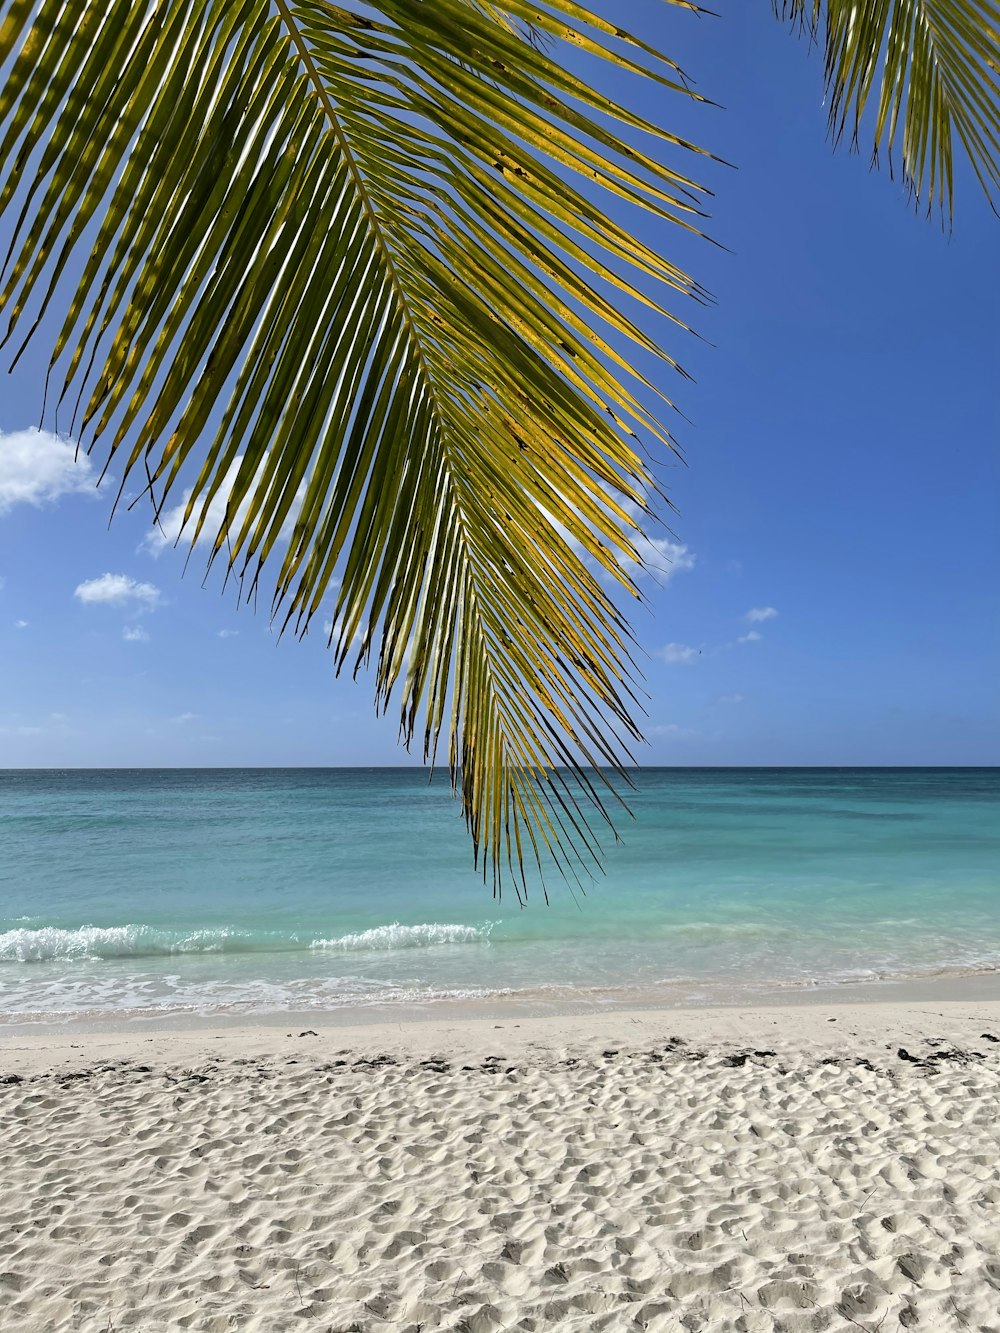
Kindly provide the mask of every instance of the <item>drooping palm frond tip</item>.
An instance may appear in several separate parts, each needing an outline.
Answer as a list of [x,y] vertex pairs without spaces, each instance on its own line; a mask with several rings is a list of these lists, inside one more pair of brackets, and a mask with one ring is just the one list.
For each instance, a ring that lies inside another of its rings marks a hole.
[[[352,652],[377,651],[377,697],[383,707],[400,679],[403,736],[409,743],[423,711],[422,751],[433,757],[441,735],[478,852],[495,868],[549,851],[564,868],[595,849],[558,766],[571,770],[603,813],[590,770],[618,764],[637,733],[629,634],[599,574],[630,588],[631,537],[650,482],[632,432],[669,438],[655,414],[653,389],[629,370],[628,345],[664,358],[651,319],[685,320],[672,300],[706,295],[693,279],[607,214],[630,204],[664,224],[699,232],[701,190],[682,163],[701,151],[616,103],[559,63],[563,43],[658,84],[664,95],[697,97],[671,62],[572,0],[509,0],[500,8],[467,0],[383,0],[341,7],[322,0],[3,0],[0,25],[0,207],[11,234],[0,296],[14,353],[50,307],[63,315],[52,355],[54,395],[87,447],[104,446],[124,477],[142,468],[156,504],[189,485],[187,536],[203,538],[254,590],[266,561],[275,571],[274,613],[302,633],[336,588],[334,648],[338,670]],[[525,25],[547,41],[525,41]]]
[[838,140],[846,131],[855,145],[861,140],[863,115],[870,111],[873,160],[884,146],[891,169],[897,154],[904,185],[931,208],[936,204],[950,217],[953,209],[955,142],[963,149],[995,212],[1000,198],[1000,4],[992,0],[788,0],[773,0],[777,13],[800,24],[823,45],[831,132]]

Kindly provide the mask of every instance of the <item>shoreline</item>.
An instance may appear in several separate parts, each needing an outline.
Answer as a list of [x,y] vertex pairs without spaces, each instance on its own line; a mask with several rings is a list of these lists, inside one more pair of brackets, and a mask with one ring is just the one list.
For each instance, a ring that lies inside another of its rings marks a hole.
[[1000,1005],[1000,971],[849,983],[827,986],[706,987],[693,997],[690,986],[604,989],[565,988],[560,991],[516,991],[486,997],[301,1009],[202,1013],[158,1011],[88,1011],[78,1015],[38,1018],[0,1015],[0,1060],[11,1043],[85,1040],[98,1036],[128,1040],[164,1034],[219,1037],[292,1027],[341,1031],[366,1030],[375,1040],[380,1029],[461,1025],[466,1022],[519,1022],[605,1019],[613,1024],[615,1016],[658,1015],[686,1022],[684,1015],[750,1013],[784,1010],[797,1013],[817,1009],[903,1008],[939,1005]]
[[808,1000],[676,1007],[640,1005],[594,1006],[543,1013],[511,1005],[387,1014],[369,1011],[295,1012],[236,1018],[224,1024],[210,1017],[195,1023],[178,1019],[171,1024],[137,1021],[0,1027],[0,1074],[33,1077],[53,1070],[82,1069],[96,1061],[142,1059],[167,1063],[309,1055],[391,1056],[405,1059],[443,1053],[450,1057],[490,1054],[533,1057],[568,1050],[584,1054],[600,1046],[650,1046],[677,1038],[719,1050],[776,1041],[797,1052],[818,1054],[844,1048],[882,1056],[905,1041],[946,1043],[959,1050],[971,1043],[983,1050],[983,1032],[1000,1039],[1000,981],[989,987],[970,987],[961,998],[925,987],[919,995],[872,998],[810,992]]

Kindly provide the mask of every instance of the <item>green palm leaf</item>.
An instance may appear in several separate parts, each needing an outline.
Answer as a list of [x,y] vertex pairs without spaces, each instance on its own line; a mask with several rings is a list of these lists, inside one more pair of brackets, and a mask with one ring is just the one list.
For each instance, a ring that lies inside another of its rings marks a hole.
[[[100,442],[128,476],[141,467],[157,507],[181,484],[191,484],[186,534],[208,540],[253,596],[265,564],[275,572],[274,614],[302,634],[334,589],[336,668],[376,655],[379,706],[400,686],[402,733],[432,759],[442,738],[478,853],[493,870],[550,852],[565,871],[597,852],[565,774],[605,813],[593,772],[619,764],[637,733],[630,637],[599,572],[634,596],[632,537],[652,483],[634,442],[637,429],[670,441],[653,410],[655,395],[628,370],[628,344],[660,356],[650,319],[682,320],[668,301],[705,295],[695,281],[608,216],[626,205],[697,233],[701,190],[676,163],[699,152],[566,72],[557,57],[562,42],[658,83],[665,94],[695,97],[674,65],[572,0],[487,5],[468,0],[384,0],[344,7],[318,0],[7,0],[0,9],[0,211],[8,210],[14,232],[0,289],[15,356],[72,273],[52,362],[60,412],[90,450]],[[205,531],[223,498],[222,527]]]
[[873,160],[884,144],[891,163],[898,150],[904,184],[931,207],[936,203],[952,215],[955,140],[962,146],[991,203],[1000,183],[1000,4],[988,0],[775,0],[776,12],[803,25],[813,37],[823,36],[831,131],[838,140],[847,129],[855,145],[859,141],[864,111],[873,107]]

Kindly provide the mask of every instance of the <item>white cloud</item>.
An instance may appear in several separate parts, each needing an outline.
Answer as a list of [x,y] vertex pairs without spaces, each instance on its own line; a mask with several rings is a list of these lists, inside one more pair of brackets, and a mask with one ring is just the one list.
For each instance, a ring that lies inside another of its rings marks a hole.
[[139,625],[132,627],[125,627],[123,630],[123,639],[127,642],[149,642],[150,636],[143,626]]
[[[690,571],[695,566],[696,556],[686,545],[663,538],[650,538],[640,529],[655,523],[637,503],[625,499],[619,503],[626,516],[638,525],[639,530],[632,530],[623,525],[638,558],[635,563],[620,556],[625,573],[635,581],[648,575],[655,576],[662,586],[678,573]],[[618,587],[618,581],[588,551],[581,541],[545,511],[556,530],[570,548],[601,583],[610,588]]]
[[47,431],[29,429],[10,433],[0,432],[0,516],[5,515],[15,504],[23,503],[37,506],[54,501],[64,495],[85,492],[95,493],[95,471],[88,457],[82,451],[78,457],[73,443]]
[[762,639],[762,635],[757,630],[749,630],[746,635],[740,636],[736,641],[741,644],[743,643],[760,641]]
[[697,647],[671,642],[659,650],[655,650],[655,654],[670,664],[692,664],[703,651]]
[[14,627],[19,630],[27,628],[30,623],[25,620],[19,619],[14,622]]
[[[333,647],[338,646],[340,629],[331,618],[323,619],[322,626],[325,643],[333,636]],[[350,652],[360,649],[364,641],[364,626],[359,626],[352,635],[348,647]],[[409,646],[403,655],[407,664],[409,660]],[[378,641],[377,636],[372,642],[377,649]]]
[[741,704],[745,701],[745,696],[739,693],[733,693],[719,696],[716,702],[721,705],[733,706]]
[[696,557],[686,544],[676,543],[666,539],[651,539],[643,536],[634,542],[641,564],[641,571],[657,575],[662,582],[666,582],[678,573],[690,571],[695,565]]
[[[189,487],[184,492],[180,503],[160,515],[159,523],[153,527],[140,544],[141,549],[156,557],[182,540],[185,536],[192,535],[201,516],[201,502],[197,503],[187,524],[183,520],[192,491]],[[199,545],[212,544],[225,524],[227,513],[227,499],[244,457],[240,454],[233,461],[218,491],[210,503],[198,540]],[[304,483],[299,486],[280,534],[281,540],[289,540],[307,489]],[[249,500],[245,499],[230,520],[230,529],[234,534],[238,532],[246,516]]]
[[77,586],[74,596],[84,604],[106,604],[120,606],[130,603],[139,603],[152,610],[159,602],[161,597],[160,590],[148,582],[140,582],[125,574],[106,573],[99,577],[86,581]]
[[779,613],[776,608],[769,606],[764,607],[756,607],[747,612],[744,618],[751,623],[761,623],[777,617]]
[[239,632],[238,630],[225,628],[217,631],[217,636],[221,639],[226,639],[238,636]]
[[[647,536],[645,532],[631,533],[631,539],[638,558],[638,567],[629,571],[634,579],[648,573],[655,575],[664,583],[678,573],[690,571],[695,566],[696,556],[685,544],[672,541],[667,538],[655,538]],[[626,499],[621,506],[627,515],[641,527],[650,527],[655,521],[638,505]]]
[[170,718],[169,722],[176,725],[182,725],[197,720],[198,714],[191,712],[185,712]]

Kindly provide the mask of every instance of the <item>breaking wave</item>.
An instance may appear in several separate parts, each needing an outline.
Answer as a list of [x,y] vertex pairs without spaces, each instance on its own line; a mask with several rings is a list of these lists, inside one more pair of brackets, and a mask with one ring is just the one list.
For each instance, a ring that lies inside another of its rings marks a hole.
[[403,925],[398,922],[330,939],[315,940],[310,948],[341,952],[378,952],[443,945],[484,943],[488,941],[492,926],[478,927],[455,924],[433,924]]
[[488,942],[492,925],[433,924],[404,925],[398,922],[330,938],[319,938],[306,933],[251,932],[229,927],[181,932],[134,924],[105,927],[89,925],[68,929],[59,927],[17,928],[0,933],[0,963],[23,963],[59,960],[92,960],[225,953],[230,954],[284,952],[311,950],[344,953],[367,953],[450,945],[479,944]]

